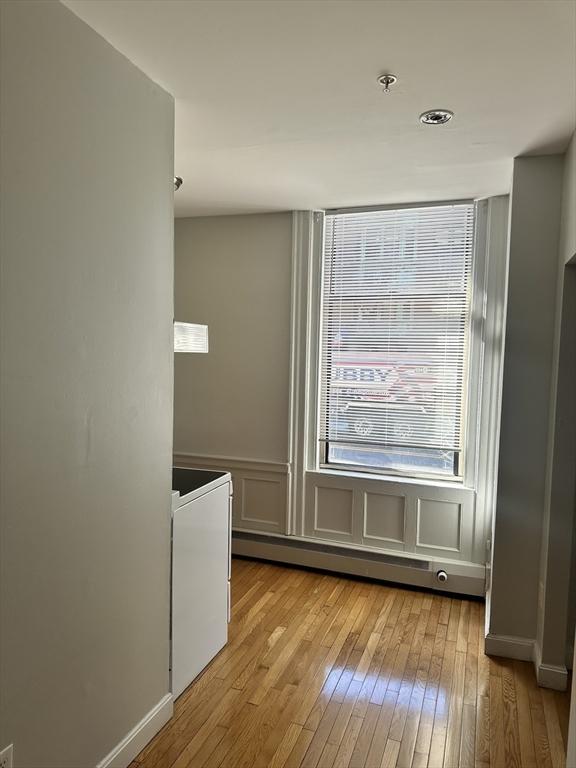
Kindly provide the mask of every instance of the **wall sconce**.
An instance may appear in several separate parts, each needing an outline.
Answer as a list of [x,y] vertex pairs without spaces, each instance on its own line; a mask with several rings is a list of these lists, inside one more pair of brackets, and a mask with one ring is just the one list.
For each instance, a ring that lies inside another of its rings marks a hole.
[[174,321],[174,352],[197,353],[208,353],[208,326],[206,325],[178,322]]

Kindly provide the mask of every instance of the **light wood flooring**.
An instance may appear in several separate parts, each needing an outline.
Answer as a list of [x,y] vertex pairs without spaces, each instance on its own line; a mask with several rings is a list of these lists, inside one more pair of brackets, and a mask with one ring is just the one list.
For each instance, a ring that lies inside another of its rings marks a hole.
[[138,757],[131,768],[266,768],[371,768],[390,767],[559,768],[564,765],[569,696],[537,687],[531,664],[487,657],[483,652],[483,603],[252,561],[234,559],[232,580],[233,612],[228,645],[176,702],[174,717]]

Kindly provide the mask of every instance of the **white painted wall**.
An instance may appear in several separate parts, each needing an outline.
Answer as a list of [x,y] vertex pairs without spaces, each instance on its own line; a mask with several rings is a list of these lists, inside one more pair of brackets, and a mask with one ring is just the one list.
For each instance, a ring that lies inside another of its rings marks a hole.
[[518,637],[533,641],[536,636],[541,546],[546,482],[546,470],[554,339],[563,163],[563,156],[519,157],[514,163],[510,221],[508,306],[507,314],[497,506],[494,528],[491,607],[488,631],[494,635]]
[[207,324],[209,328],[209,355],[175,355],[175,419],[174,448],[176,454],[191,453],[200,456],[230,457],[282,463],[288,461],[288,434],[292,217],[290,213],[177,219],[175,229],[175,316],[177,320]]
[[2,517],[0,746],[13,742],[16,768],[82,768],[96,765],[168,692],[169,622],[169,502],[172,437],[172,329],[173,103],[171,98],[60,3],[41,0],[34,2],[2,2],[2,223],[2,380],[1,489]]
[[574,630],[574,611],[570,603],[571,562],[575,507],[576,465],[576,361],[574,353],[576,349],[576,266],[567,265],[576,252],[576,183],[575,142],[574,137],[564,160],[564,166],[555,318],[546,479],[540,576],[536,657],[538,663],[561,670],[572,661],[572,637]]

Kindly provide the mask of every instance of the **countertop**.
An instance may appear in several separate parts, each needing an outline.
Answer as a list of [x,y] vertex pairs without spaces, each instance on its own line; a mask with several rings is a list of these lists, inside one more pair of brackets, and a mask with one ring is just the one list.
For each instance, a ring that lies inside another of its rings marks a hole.
[[231,477],[230,473],[221,471],[214,471],[191,468],[182,468],[174,467],[172,473],[172,511],[216,488],[223,484],[231,481]]

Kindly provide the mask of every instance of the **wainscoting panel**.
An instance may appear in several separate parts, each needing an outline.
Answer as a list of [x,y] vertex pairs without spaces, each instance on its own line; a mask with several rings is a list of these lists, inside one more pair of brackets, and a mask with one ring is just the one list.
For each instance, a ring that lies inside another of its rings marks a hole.
[[[233,510],[233,525],[238,527],[252,529],[273,530],[277,532],[285,532],[286,512],[286,476],[257,473],[248,473],[239,477],[239,487],[234,495]],[[234,473],[238,476],[238,472]]]
[[303,535],[318,539],[333,540],[381,549],[421,554],[435,558],[469,561],[472,556],[475,507],[475,494],[473,490],[445,483],[429,485],[421,481],[397,481],[387,478],[378,478],[320,471],[306,473],[306,484]]
[[[475,520],[475,494],[473,490],[446,483],[430,485],[423,481],[398,481],[390,478],[318,471],[305,473],[304,506],[295,531],[296,536],[399,554],[411,554],[434,561],[473,563],[484,566],[484,562],[473,560]],[[233,526],[234,530],[284,536],[290,531],[288,498],[290,473],[288,464],[231,457],[180,454],[174,456],[175,466],[223,470],[231,472],[233,480]]]
[[420,491],[416,499],[416,533],[415,552],[436,557],[444,557],[461,560],[471,560],[474,552],[475,508],[475,493],[464,489],[456,489],[448,496],[442,488],[435,487]]
[[288,486],[289,468],[288,464],[240,458],[215,456],[204,456],[178,453],[174,455],[174,466],[228,471],[232,474],[233,488],[232,520],[234,529],[266,532],[277,534],[286,534],[288,529]]
[[315,486],[314,513],[314,531],[325,534],[334,534],[339,538],[348,538],[353,536],[353,491],[348,489],[340,489]]
[[340,482],[332,476],[327,476],[315,483],[307,483],[305,487],[305,502],[304,535],[322,539],[353,543],[359,540],[358,530],[361,523],[358,513],[357,490]]
[[425,499],[419,498],[418,503],[417,536],[417,546],[435,549],[446,549],[459,553],[461,549],[461,529],[462,507],[461,503]]
[[406,511],[406,496],[385,493],[369,492],[364,491],[363,496],[363,542],[372,546],[385,546],[391,548],[404,548],[405,543]]

